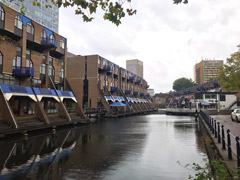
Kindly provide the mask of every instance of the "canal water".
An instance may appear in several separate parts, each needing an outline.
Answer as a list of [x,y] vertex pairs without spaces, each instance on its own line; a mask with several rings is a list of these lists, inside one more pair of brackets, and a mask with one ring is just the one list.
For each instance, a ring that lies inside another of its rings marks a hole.
[[201,164],[203,158],[206,158],[206,154],[199,129],[198,124],[193,117],[183,116],[172,116],[153,114],[154,115],[136,116],[102,120],[96,123],[86,126],[77,127],[60,131],[55,134],[44,134],[31,137],[26,140],[22,138],[4,140],[0,141],[0,180],[11,179],[17,180],[28,179],[35,180],[46,179],[81,180],[147,180],[187,180],[189,175],[195,173],[188,167],[183,167],[187,164],[197,163]]

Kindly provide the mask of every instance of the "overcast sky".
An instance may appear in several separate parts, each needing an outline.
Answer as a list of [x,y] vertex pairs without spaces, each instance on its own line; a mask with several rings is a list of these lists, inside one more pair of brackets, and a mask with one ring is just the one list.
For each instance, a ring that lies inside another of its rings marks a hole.
[[110,22],[103,20],[101,11],[94,15],[95,19],[92,23],[84,23],[80,16],[74,14],[74,9],[68,8],[60,8],[60,20],[59,33],[68,39],[68,50],[73,53],[79,55],[84,55],[97,54],[125,68],[126,68],[126,60],[131,59],[138,59],[144,62],[144,76],[151,88],[154,88],[155,93],[172,91],[172,85],[175,80],[182,77],[193,78],[193,68],[196,62],[200,62],[202,58],[205,59],[221,59],[225,60],[233,53],[237,51],[237,45],[240,44],[240,0],[190,0],[189,4],[185,5],[174,5],[171,0],[132,0],[132,7],[137,10],[137,14],[133,16],[124,18],[121,25],[118,27]]

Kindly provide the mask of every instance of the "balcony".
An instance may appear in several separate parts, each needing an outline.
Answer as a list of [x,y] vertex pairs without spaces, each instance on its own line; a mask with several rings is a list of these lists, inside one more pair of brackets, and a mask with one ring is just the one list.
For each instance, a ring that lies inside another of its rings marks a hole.
[[34,75],[34,68],[28,67],[23,67],[13,66],[13,75],[18,76],[29,76],[33,77]]
[[134,76],[131,76],[130,75],[129,80],[133,81],[135,78]]
[[146,85],[146,88],[149,88],[149,85]]
[[141,83],[141,79],[138,79],[137,81],[136,79],[136,83],[139,83],[137,84]]
[[111,87],[111,92],[118,92],[118,87]]
[[132,95],[137,96],[138,94],[138,92],[136,91],[132,93],[134,94]]
[[143,97],[144,95],[144,93],[140,93],[140,96]]
[[131,90],[125,90],[125,94],[131,94]]
[[57,40],[56,39],[42,38],[41,40],[41,44],[47,47],[56,47],[57,49]]
[[111,66],[109,65],[104,65],[103,68],[104,71],[111,71]]

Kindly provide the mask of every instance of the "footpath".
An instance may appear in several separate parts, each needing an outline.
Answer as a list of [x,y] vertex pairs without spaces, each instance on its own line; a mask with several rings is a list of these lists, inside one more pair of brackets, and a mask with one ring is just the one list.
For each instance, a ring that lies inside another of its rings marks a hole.
[[[237,121],[232,121],[230,115],[210,115],[213,128],[209,128],[205,122],[206,127],[214,142],[220,154],[225,162],[229,168],[234,169],[236,169],[239,165],[238,166],[237,155],[237,142],[236,137],[240,137],[240,123],[235,122]],[[219,128],[218,125],[218,121],[219,123]],[[239,158],[239,162],[240,164],[240,160]],[[216,124],[215,122],[216,119]]]

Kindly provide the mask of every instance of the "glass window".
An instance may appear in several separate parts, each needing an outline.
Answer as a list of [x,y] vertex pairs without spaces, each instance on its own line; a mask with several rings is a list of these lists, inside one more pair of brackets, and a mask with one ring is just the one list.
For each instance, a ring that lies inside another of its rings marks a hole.
[[34,33],[34,28],[31,22],[28,22],[27,25],[27,33],[28,33],[33,35]]
[[55,71],[53,67],[51,66],[49,66],[49,74],[50,76],[54,76],[55,75]]
[[216,94],[205,94],[205,99],[216,99]]
[[221,94],[220,97],[220,101],[226,101],[226,95]]
[[40,67],[40,74],[46,74],[46,65],[45,64],[41,64]]
[[64,49],[65,47],[64,41],[62,40],[60,40],[60,48]]
[[21,57],[17,56],[16,55],[13,59],[13,67],[21,67]]
[[15,27],[19,28],[17,29],[22,29],[22,24],[23,26],[21,18],[18,16],[16,16],[15,19]]
[[4,17],[5,13],[1,5],[0,8],[0,20],[4,21]]
[[31,67],[32,69],[33,65],[33,61],[32,63],[31,59],[26,59],[26,67]]
[[51,57],[49,57],[49,65],[53,65],[53,58]]
[[60,78],[64,78],[64,69],[61,69],[60,72]]
[[43,29],[41,33],[41,38],[46,39],[47,38],[47,34],[45,30]]

